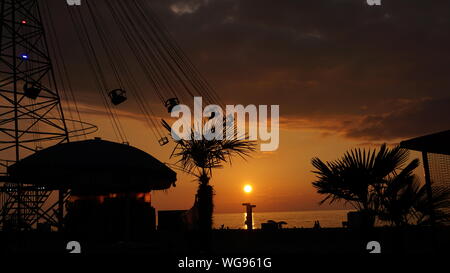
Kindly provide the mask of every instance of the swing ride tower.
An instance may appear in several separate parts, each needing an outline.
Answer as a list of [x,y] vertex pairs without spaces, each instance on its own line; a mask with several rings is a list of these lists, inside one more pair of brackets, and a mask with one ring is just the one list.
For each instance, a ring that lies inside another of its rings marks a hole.
[[[104,107],[104,116],[108,118],[117,141],[129,146],[127,131],[120,120],[121,111],[139,112],[139,116],[147,130],[161,147],[169,143],[167,130],[161,125],[155,105],[163,105],[163,113],[170,113],[178,103],[186,103],[196,96],[202,96],[205,103],[223,105],[222,101],[155,14],[147,1],[141,0],[85,0],[81,6],[60,6],[66,1],[12,0],[0,0],[0,209],[0,230],[28,230],[36,228],[41,224],[62,230],[65,205],[72,189],[64,176],[54,188],[44,183],[37,183],[37,172],[47,180],[52,173],[42,174],[36,163],[28,169],[37,171],[31,175],[29,170],[13,176],[14,170],[32,156],[39,157],[50,149],[78,142],[77,138],[97,131],[97,126],[82,122],[74,93],[81,90],[97,97],[93,103]],[[64,35],[76,38],[85,61],[87,76],[82,78],[80,71],[72,71],[59,39]],[[83,89],[73,85],[81,82],[93,85]],[[54,10],[63,15],[53,21]],[[61,162],[57,156],[55,162]],[[64,30],[58,29],[63,24]],[[100,168],[98,163],[93,168]]]
[[[43,205],[51,193],[44,188],[34,186],[28,181],[13,181],[8,175],[6,168],[27,156],[45,147],[69,141],[69,135],[61,105],[57,86],[37,0],[1,0],[0,7],[1,18],[0,23],[0,167],[0,229],[26,230],[37,224],[42,217],[49,221],[56,222],[51,210],[47,212],[43,210]],[[64,193],[60,193],[60,197],[64,199]]]

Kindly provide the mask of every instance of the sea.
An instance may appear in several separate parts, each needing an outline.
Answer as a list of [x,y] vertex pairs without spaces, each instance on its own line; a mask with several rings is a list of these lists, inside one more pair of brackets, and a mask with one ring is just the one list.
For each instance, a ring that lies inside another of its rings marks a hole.
[[[349,210],[312,210],[310,211],[301,211],[279,212],[257,212],[253,213],[253,228],[257,229],[261,228],[261,223],[265,223],[269,220],[277,221],[278,222],[283,221],[288,223],[282,227],[291,228],[313,228],[315,221],[319,221],[321,227],[326,227],[331,228],[338,227],[342,227],[342,222],[346,221]],[[214,228],[245,229],[245,225],[246,213],[216,213],[214,216]]]

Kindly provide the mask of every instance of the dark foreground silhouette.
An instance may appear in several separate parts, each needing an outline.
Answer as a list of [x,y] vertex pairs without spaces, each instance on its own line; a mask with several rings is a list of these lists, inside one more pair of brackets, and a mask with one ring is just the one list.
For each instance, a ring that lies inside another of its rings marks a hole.
[[[422,227],[394,228],[386,227],[364,232],[341,228],[301,229],[265,230],[214,230],[207,235],[197,232],[186,232],[154,231],[139,239],[127,240],[117,240],[113,238],[102,237],[90,238],[80,238],[62,233],[42,233],[37,232],[19,233],[12,233],[4,232],[0,233],[0,253],[67,253],[66,246],[69,241],[79,241],[85,254],[104,253],[172,254],[212,254],[216,255],[225,254],[245,254],[278,255],[304,253],[322,254],[331,253],[341,254],[346,253],[368,253],[366,246],[369,241],[379,241],[383,254],[410,253],[449,253],[448,246],[450,242],[450,227]],[[205,240],[209,242],[208,249],[202,249]]]

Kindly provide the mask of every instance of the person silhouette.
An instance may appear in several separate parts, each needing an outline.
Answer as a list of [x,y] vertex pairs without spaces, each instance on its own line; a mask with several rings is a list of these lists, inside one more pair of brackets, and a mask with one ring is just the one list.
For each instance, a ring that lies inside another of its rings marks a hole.
[[313,229],[320,229],[321,228],[320,223],[318,220],[316,221],[314,221],[314,225]]

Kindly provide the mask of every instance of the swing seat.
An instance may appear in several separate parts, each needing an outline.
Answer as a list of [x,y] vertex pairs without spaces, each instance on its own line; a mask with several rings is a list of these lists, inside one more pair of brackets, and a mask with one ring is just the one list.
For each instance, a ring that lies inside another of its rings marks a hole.
[[168,113],[171,113],[174,107],[178,105],[179,105],[179,101],[178,98],[171,98],[167,100],[166,100],[165,105],[166,109],[167,107]]
[[35,100],[39,95],[41,91],[41,88],[36,84],[25,83],[24,88],[23,86],[24,95],[29,98]]
[[117,89],[110,91],[109,94],[108,94],[111,100],[111,103],[114,105],[118,105],[126,101],[127,100],[126,93],[127,92],[122,89]]
[[163,137],[158,141],[161,147],[162,146],[163,146],[169,143],[169,141],[167,137]]

